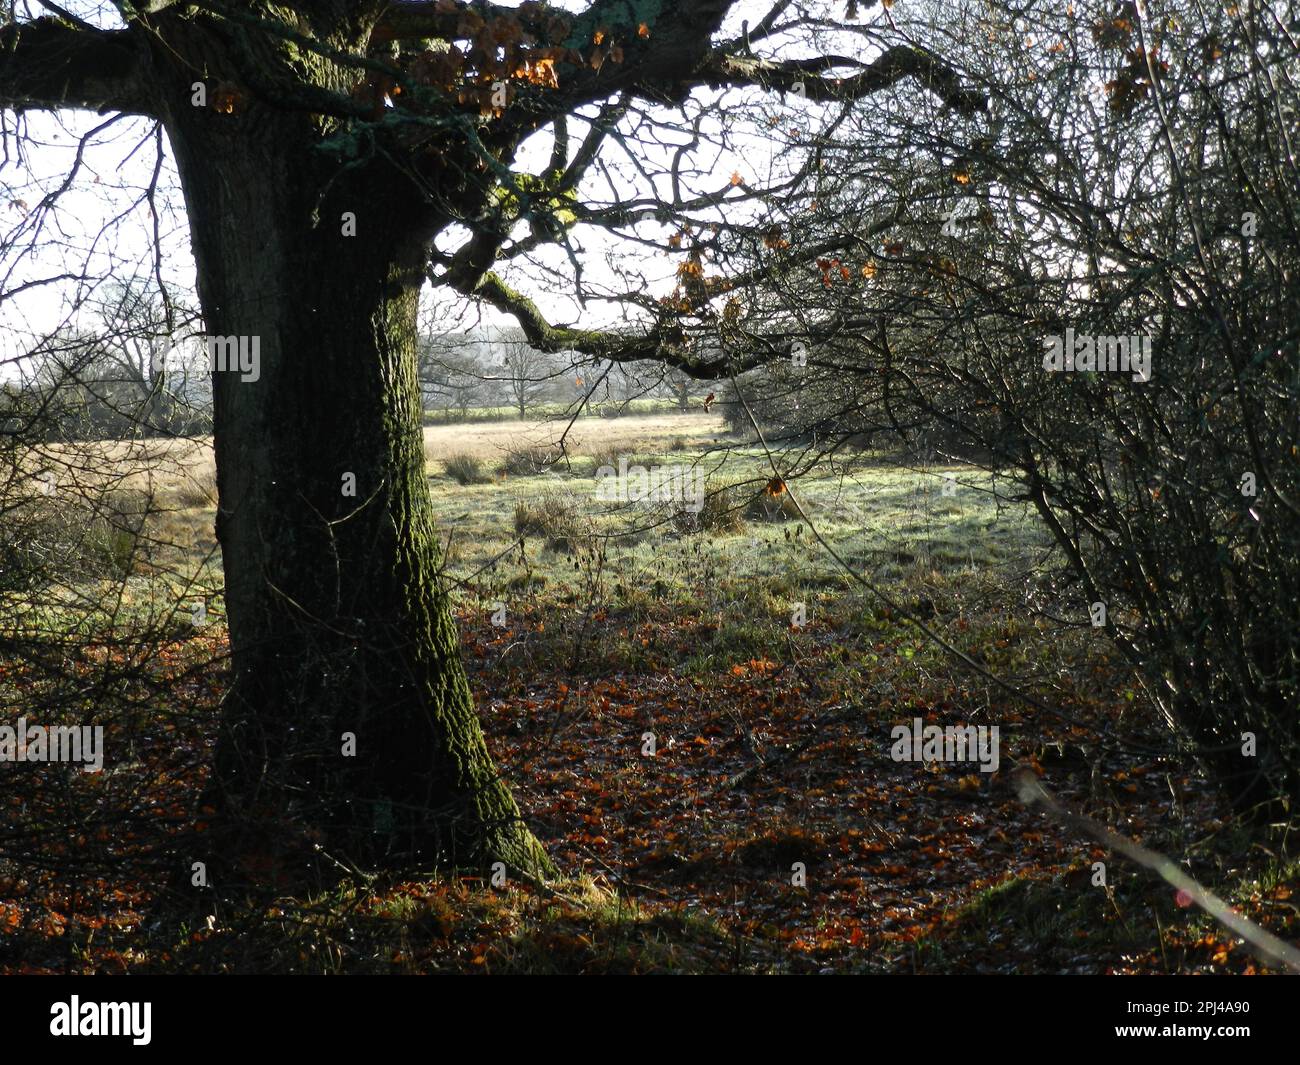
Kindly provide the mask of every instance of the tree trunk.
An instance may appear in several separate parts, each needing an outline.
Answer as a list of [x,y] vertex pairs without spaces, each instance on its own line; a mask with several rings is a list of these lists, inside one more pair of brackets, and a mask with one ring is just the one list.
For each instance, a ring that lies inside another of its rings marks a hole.
[[[235,102],[232,111],[191,106],[191,71],[205,68],[201,44],[191,41],[189,69],[177,70],[166,122],[187,198],[202,309],[209,336],[238,337],[258,358],[253,372],[216,368],[213,383],[219,541],[223,555],[234,680],[224,708],[213,783],[225,826],[288,826],[305,843],[325,841],[359,863],[435,861],[480,868],[500,859],[516,870],[544,871],[548,864],[490,758],[477,720],[447,598],[439,586],[440,552],[425,475],[416,346],[416,310],[429,244],[444,223],[412,181],[378,154],[351,168],[320,150],[324,121],[304,111]],[[345,234],[344,212],[355,213],[356,236]]]

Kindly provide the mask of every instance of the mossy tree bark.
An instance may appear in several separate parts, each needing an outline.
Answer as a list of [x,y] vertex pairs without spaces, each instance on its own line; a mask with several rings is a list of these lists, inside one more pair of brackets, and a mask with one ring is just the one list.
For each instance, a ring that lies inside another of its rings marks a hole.
[[[448,602],[439,584],[440,552],[425,475],[416,351],[416,305],[431,241],[447,220],[418,193],[416,183],[383,151],[342,163],[322,150],[322,119],[306,110],[239,99],[195,107],[195,82],[213,93],[225,52],[209,35],[178,23],[154,58],[167,75],[164,117],[185,190],[207,334],[239,339],[259,355],[254,372],[219,368],[213,373],[220,540],[235,680],[225,707],[214,780],[226,824],[296,824],[360,862],[440,860],[477,868],[499,860],[531,874],[546,870],[546,860],[491,760],[477,720]],[[292,67],[297,83],[346,92],[346,73],[281,52],[263,57],[268,69]]]

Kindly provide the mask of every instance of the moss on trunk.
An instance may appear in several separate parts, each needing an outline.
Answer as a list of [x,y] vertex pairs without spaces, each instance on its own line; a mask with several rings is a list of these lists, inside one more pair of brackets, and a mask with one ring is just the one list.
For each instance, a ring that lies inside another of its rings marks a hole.
[[[547,862],[492,761],[477,720],[447,598],[439,588],[440,554],[425,477],[416,360],[416,310],[429,244],[446,220],[405,172],[381,153],[348,168],[320,148],[329,131],[310,113],[241,100],[233,112],[191,106],[191,71],[214,68],[204,38],[176,36],[169,41],[173,104],[166,119],[188,206],[207,334],[243,338],[259,357],[255,373],[214,372],[214,414],[219,500],[217,531],[225,565],[227,606],[235,677],[224,710],[214,783],[226,823],[263,832],[277,829],[363,864],[440,862],[480,868],[498,860],[530,874],[547,871]],[[330,71],[321,70],[321,87],[337,89]]]

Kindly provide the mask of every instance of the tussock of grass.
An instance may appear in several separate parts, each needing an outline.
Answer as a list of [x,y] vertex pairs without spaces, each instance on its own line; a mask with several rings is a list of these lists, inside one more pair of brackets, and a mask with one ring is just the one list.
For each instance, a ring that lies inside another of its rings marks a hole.
[[464,486],[492,483],[493,478],[479,458],[466,452],[460,452],[449,457],[444,463],[444,473],[458,484]]
[[215,507],[217,502],[217,488],[215,470],[200,468],[194,471],[187,471],[186,478],[172,491],[172,497],[178,506],[185,509],[198,509]]
[[[619,460],[625,453],[615,448],[598,446],[589,451],[589,457],[592,464],[590,476],[595,477],[599,471],[607,467],[617,471],[619,466]],[[632,465],[631,460],[628,465]]]
[[679,505],[674,515],[674,522],[678,529],[687,532],[703,532],[721,534],[738,532],[744,528],[744,516],[741,505],[737,501],[737,490],[729,485],[724,485],[706,490],[703,506],[697,514]]
[[774,494],[765,490],[754,497],[745,508],[744,515],[748,520],[773,522],[796,521],[801,520],[798,508],[789,492],[784,491]]
[[522,536],[540,536],[548,549],[555,551],[567,551],[583,540],[588,531],[584,526],[577,502],[572,496],[560,492],[552,491],[534,500],[517,499],[515,504],[513,521],[515,532]]
[[510,448],[506,452],[500,468],[507,474],[513,476],[532,476],[547,472],[557,460],[558,456],[554,450],[544,447],[527,445]]

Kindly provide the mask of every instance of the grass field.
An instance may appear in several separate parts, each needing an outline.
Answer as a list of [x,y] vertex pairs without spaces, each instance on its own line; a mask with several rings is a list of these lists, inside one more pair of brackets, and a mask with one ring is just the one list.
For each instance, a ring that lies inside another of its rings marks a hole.
[[[638,398],[624,401],[589,401],[584,410],[584,417],[593,417],[600,420],[614,420],[624,417],[642,418],[655,415],[676,413],[679,408],[678,400],[670,398]],[[430,408],[424,411],[424,425],[462,425],[483,422],[513,422],[519,420],[518,408],[509,406],[471,407],[465,410]],[[567,420],[573,413],[570,404],[552,402],[548,403],[531,403],[527,405],[529,417],[533,419],[554,419]]]
[[[1131,712],[1133,693],[1109,650],[1052,582],[1047,542],[1029,515],[984,473],[965,467],[911,468],[863,455],[780,483],[763,451],[725,439],[718,418],[696,414],[579,422],[560,454],[555,423],[489,423],[425,429],[428,474],[467,665],[491,750],[565,878],[551,888],[496,891],[440,877],[349,886],[327,899],[277,901],[279,913],[295,913],[294,932],[263,933],[266,912],[233,914],[196,933],[165,926],[143,946],[129,932],[141,904],[123,901],[121,934],[104,933],[80,955],[84,969],[352,971],[1248,971],[1258,966],[1203,918],[1093,844],[1068,834],[1018,803],[1008,770],[1030,766],[1068,803],[1176,854],[1254,916],[1285,931],[1295,868],[1241,868],[1228,846],[1199,842],[1221,814],[1202,784],[1157,756],[1102,747],[1099,737],[1152,741],[1154,724]],[[160,509],[144,525],[149,549],[127,559],[128,595],[113,624],[206,593],[214,622],[200,636],[179,624],[177,646],[221,650],[220,568],[213,537],[211,449],[202,441],[152,446],[147,456],[104,445],[127,475],[115,491],[154,490]],[[917,717],[937,723],[999,725],[1002,769],[985,775],[967,765],[899,763],[890,757],[890,727]],[[673,501],[613,503],[598,499],[595,471],[622,458],[636,465],[698,469],[708,496],[697,515]],[[1067,717],[1045,719],[956,662],[866,587],[871,584],[999,676],[1045,699]],[[206,707],[188,726],[196,750],[210,740],[221,676],[216,666]],[[28,952],[43,950],[39,909],[24,916]],[[1095,861],[1111,869],[1106,888],[1092,884]]]

